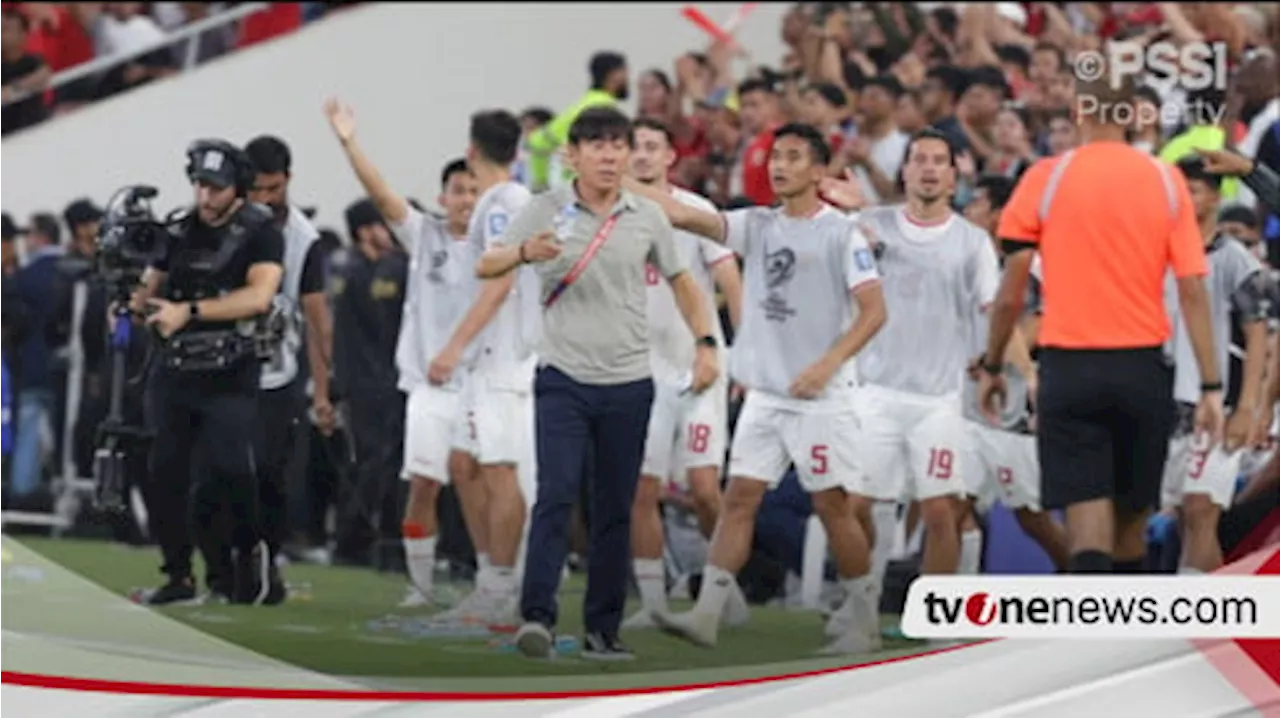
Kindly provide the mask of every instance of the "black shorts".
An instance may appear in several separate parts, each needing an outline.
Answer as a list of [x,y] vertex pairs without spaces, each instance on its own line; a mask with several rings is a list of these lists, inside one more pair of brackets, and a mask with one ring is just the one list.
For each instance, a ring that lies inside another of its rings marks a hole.
[[1118,507],[1138,511],[1157,508],[1169,441],[1174,426],[1173,367],[1160,347],[1122,350],[1085,350],[1041,349],[1039,361],[1039,377],[1037,442],[1041,469],[1041,504],[1047,509],[1060,509],[1076,503],[1105,498],[1113,499]]

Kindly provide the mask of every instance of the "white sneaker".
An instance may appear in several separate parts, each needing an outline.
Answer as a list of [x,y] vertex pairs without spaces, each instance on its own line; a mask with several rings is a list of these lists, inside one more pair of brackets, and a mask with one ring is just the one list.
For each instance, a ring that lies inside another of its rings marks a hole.
[[734,627],[744,625],[749,621],[750,613],[750,608],[740,587],[735,584],[731,589],[722,614],[721,626]]
[[521,622],[519,612],[519,594],[513,594],[508,596],[495,598],[492,602],[491,609],[486,617],[486,623],[493,630],[503,631],[504,630],[515,631]]
[[686,640],[703,647],[712,647],[716,646],[719,623],[716,617],[710,614],[692,611],[675,614],[663,612],[653,614],[653,619],[660,629],[669,634]]
[[486,593],[477,588],[453,608],[436,614],[431,617],[433,621],[465,623],[488,623],[488,616],[494,612],[495,607],[490,596]]
[[401,608],[421,608],[431,605],[431,599],[414,585],[409,585],[406,591],[406,595],[398,605]]
[[658,627],[653,617],[653,612],[646,608],[642,607],[621,623],[621,630],[647,630],[659,628]]
[[550,658],[554,649],[554,638],[550,630],[541,623],[529,622],[523,624],[517,632],[515,640],[515,644],[520,653],[527,657],[534,658]]
[[834,641],[818,651],[818,655],[855,655],[875,652],[880,650],[882,646],[881,638],[878,634],[874,635],[862,630],[851,630],[840,636]]
[[853,625],[852,612],[843,606],[831,613],[828,617],[824,626],[824,636],[835,639],[845,635],[853,629]]

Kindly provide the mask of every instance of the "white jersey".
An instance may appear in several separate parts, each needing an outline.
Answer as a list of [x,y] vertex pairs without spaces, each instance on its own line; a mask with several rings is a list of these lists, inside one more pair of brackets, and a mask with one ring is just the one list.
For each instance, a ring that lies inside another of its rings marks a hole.
[[[1006,397],[998,428],[1019,433],[1029,433],[1029,387],[1025,378],[1011,363],[1005,362],[1003,372],[1006,382]],[[965,370],[962,409],[964,417],[985,426],[987,421],[981,409],[977,390],[978,382],[970,378]],[[975,357],[986,352],[989,336],[989,316],[975,308],[971,334],[970,357]],[[1032,275],[1028,280],[1023,316],[1040,314],[1042,307],[1041,281]]]
[[[539,339],[541,326],[540,283],[532,268],[525,266],[517,269],[513,287],[499,311],[475,342],[480,345],[479,366],[508,366],[524,362],[532,355]],[[532,197],[528,189],[516,182],[508,181],[489,188],[478,200],[470,221],[469,240],[479,254],[497,242],[513,218],[522,211]]]
[[[427,383],[427,370],[431,361],[447,344],[456,328],[473,304],[479,284],[475,276],[475,266],[480,255],[475,246],[464,238],[451,236],[444,219],[426,215],[410,206],[403,223],[390,226],[400,243],[411,251],[405,302],[396,352],[396,362],[400,377],[398,385],[403,392]],[[477,353],[473,345],[464,350],[462,364],[471,365]],[[455,373],[451,388],[456,390],[459,373]]]
[[282,230],[284,241],[283,274],[278,294],[274,301],[284,309],[287,321],[283,340],[268,360],[263,364],[260,376],[260,387],[265,390],[274,390],[286,386],[296,378],[300,370],[298,354],[302,345],[302,318],[300,302],[300,288],[308,254],[313,244],[319,237],[319,233],[300,209],[290,204],[287,218]]
[[[1265,279],[1261,263],[1243,244],[1229,237],[1219,236],[1207,247],[1208,273],[1205,279],[1211,317],[1215,359],[1224,382],[1230,373],[1230,351],[1233,310],[1239,311],[1243,321],[1266,320],[1269,309],[1258,301],[1267,293],[1260,288],[1250,296],[1248,283]],[[1194,404],[1201,396],[1199,370],[1177,298],[1176,285],[1172,280],[1168,283],[1172,289],[1166,292],[1167,309],[1174,321],[1175,330],[1171,339],[1175,366],[1174,396],[1177,401]]]
[[[689,372],[694,358],[696,340],[682,316],[670,285],[651,264],[646,269],[651,356],[655,379],[678,384]],[[683,231],[676,230],[673,235],[676,246],[705,300],[705,310],[712,321],[712,333],[720,346],[724,346],[724,337],[715,301],[716,291],[711,268],[723,261],[732,261],[735,257],[733,251],[711,240]],[[671,194],[682,203],[712,213],[718,212],[715,205],[699,195],[674,187]]]
[[999,264],[989,233],[956,214],[938,225],[922,226],[912,222],[900,205],[870,209],[860,214],[859,223],[871,241],[882,244],[877,263],[883,278],[888,322],[862,353],[860,367],[865,382],[917,395],[940,396],[959,393],[968,361],[976,310],[993,302],[999,283]]
[[[790,385],[802,372],[823,356],[854,322],[850,291],[879,278],[874,259],[866,240],[850,218],[824,205],[814,216],[805,218],[788,217],[779,209],[758,207],[725,212],[726,244],[744,258],[744,289],[741,325],[731,353],[731,373],[747,389],[788,398]],[[819,398],[836,399],[833,387],[847,377],[856,377],[855,361],[851,359]]]

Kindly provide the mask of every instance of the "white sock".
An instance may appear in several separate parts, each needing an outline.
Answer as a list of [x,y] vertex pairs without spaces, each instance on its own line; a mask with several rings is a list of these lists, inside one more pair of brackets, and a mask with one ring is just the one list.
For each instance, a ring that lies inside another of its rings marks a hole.
[[406,554],[406,562],[411,582],[425,595],[429,595],[432,589],[434,572],[436,536],[416,539],[404,538],[403,543]]
[[489,579],[489,585],[494,592],[503,597],[507,597],[513,594],[517,588],[517,583],[515,570],[511,567],[495,566],[490,566],[487,572]]
[[877,603],[878,586],[868,574],[860,577],[842,579],[841,584],[845,592],[845,601],[842,609],[849,612],[854,629],[879,634],[879,615]]
[[982,545],[982,533],[977,528],[961,532],[960,541],[960,549],[958,566],[956,571],[957,575],[976,575],[980,572]]
[[478,553],[476,556],[477,574],[483,573],[489,570],[492,566],[490,555],[487,553]]
[[663,559],[638,559],[633,559],[633,568],[639,591],[643,609],[651,611],[667,611],[667,606],[665,584],[665,575]]
[[704,569],[699,596],[693,611],[713,615],[718,623],[731,592],[736,588],[736,579],[734,575],[725,570],[707,563]]
[[872,504],[872,517],[876,535],[875,543],[871,548],[871,568],[869,577],[875,585],[877,595],[883,586],[886,569],[893,552],[895,540],[899,527],[896,503],[877,501]]

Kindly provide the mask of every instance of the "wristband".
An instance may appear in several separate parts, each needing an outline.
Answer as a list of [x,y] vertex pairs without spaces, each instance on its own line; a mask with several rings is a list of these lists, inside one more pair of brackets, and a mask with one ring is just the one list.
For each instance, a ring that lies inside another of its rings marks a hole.
[[718,343],[714,337],[715,336],[707,335],[702,337],[698,338],[697,343],[698,345],[712,348],[718,348]]
[[981,369],[991,376],[997,376],[1003,374],[1003,364],[993,364],[987,361],[986,357],[984,356],[981,362]]
[[1202,393],[1218,392],[1223,391],[1224,387],[1222,382],[1215,382],[1211,383],[1202,383],[1200,388]]
[[200,314],[198,305],[198,301],[191,301],[189,304],[189,318],[192,320],[197,320],[200,318]]

